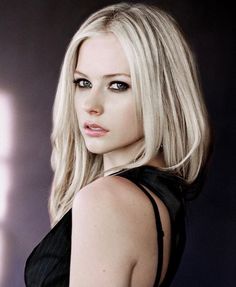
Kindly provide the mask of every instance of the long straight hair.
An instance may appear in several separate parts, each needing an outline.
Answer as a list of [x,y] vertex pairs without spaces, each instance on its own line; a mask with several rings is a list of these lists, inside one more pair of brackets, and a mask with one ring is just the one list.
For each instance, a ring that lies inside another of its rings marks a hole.
[[89,152],[80,132],[74,104],[75,87],[73,83],[73,76],[80,47],[85,40],[102,33],[113,33],[119,41],[128,60],[131,76],[132,90],[136,106],[136,117],[138,124],[143,125],[144,135],[141,147],[135,158],[129,163],[108,170],[112,172],[137,167],[147,163],[162,150],[166,166],[159,169],[173,173],[182,178],[189,184],[193,182],[206,164],[211,136],[210,131],[209,118],[200,87],[196,63],[192,52],[175,20],[168,14],[155,6],[141,3],[134,3],[122,2],[117,4],[104,7],[91,15],[87,18],[73,37],[66,52],[62,67],[53,108],[53,128],[51,136],[52,148],[51,164],[54,174],[49,202],[49,209],[52,227],[70,209],[76,192],[105,173],[102,155]]

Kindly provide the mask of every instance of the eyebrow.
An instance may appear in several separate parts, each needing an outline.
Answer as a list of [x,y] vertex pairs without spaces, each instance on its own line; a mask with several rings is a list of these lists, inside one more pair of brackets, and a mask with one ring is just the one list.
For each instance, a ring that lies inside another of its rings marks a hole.
[[[114,73],[116,74],[111,74],[105,75],[101,78],[108,78],[116,76],[120,76],[124,75],[122,76],[132,77],[128,74],[124,73]],[[79,74],[85,77],[88,77],[89,78],[87,75],[77,70],[76,69],[75,74]]]

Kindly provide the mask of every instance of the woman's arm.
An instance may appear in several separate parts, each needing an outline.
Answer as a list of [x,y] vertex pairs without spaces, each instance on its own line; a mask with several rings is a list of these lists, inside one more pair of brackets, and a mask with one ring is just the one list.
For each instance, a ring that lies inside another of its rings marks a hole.
[[120,184],[118,179],[110,177],[104,177],[90,184],[79,191],[74,200],[72,210],[72,243],[71,256],[70,279],[70,287],[86,287],[90,286],[103,287],[126,287],[130,286],[132,271],[137,261],[138,253],[138,244],[140,235],[134,223],[137,218],[135,218],[135,212],[130,212],[131,208],[138,209],[133,204],[132,200],[126,199],[127,190],[124,184]]

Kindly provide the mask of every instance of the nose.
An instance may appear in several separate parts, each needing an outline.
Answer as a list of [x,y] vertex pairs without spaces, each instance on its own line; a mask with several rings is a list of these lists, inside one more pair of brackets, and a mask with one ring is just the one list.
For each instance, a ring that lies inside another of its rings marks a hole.
[[103,113],[103,105],[102,100],[98,92],[94,91],[91,90],[88,95],[87,95],[85,100],[83,104],[83,108],[87,113],[92,114],[97,114],[99,115]]

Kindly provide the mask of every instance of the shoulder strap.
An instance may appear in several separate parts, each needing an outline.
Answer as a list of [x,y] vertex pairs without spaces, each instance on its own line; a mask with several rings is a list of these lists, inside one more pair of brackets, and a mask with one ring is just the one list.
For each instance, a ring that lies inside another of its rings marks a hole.
[[160,281],[161,274],[163,261],[163,239],[164,233],[163,231],[158,207],[154,199],[146,189],[140,184],[136,182],[134,182],[147,196],[151,202],[152,205],[154,210],[156,222],[157,231],[157,235],[158,253],[158,262],[156,276],[154,286],[158,286],[158,285]]

